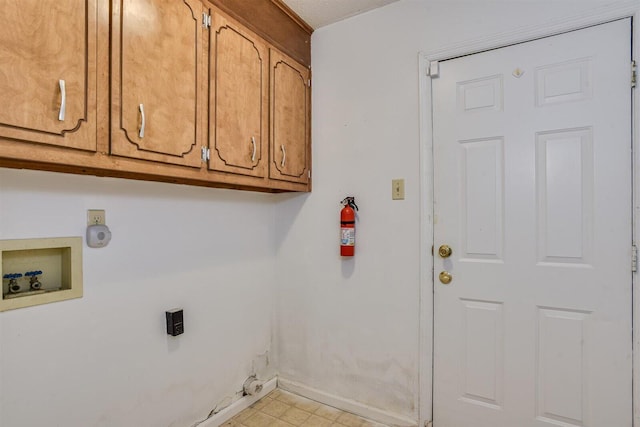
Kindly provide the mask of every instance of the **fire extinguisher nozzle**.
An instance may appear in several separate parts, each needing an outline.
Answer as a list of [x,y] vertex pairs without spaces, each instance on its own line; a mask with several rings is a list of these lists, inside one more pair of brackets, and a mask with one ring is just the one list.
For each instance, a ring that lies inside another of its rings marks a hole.
[[341,203],[344,206],[349,206],[353,209],[358,210],[358,208],[355,202],[355,197],[351,196],[348,196],[343,199]]

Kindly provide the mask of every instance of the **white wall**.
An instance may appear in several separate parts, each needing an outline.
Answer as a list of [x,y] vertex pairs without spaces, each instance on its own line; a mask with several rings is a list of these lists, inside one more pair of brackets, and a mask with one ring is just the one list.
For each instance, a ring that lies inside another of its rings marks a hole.
[[[435,51],[451,45],[577,15],[603,2],[589,1],[437,1],[403,0],[380,9],[317,30],[312,37],[313,80],[313,120],[314,192],[308,196],[282,196],[276,212],[278,244],[277,264],[279,369],[281,377],[327,393],[417,420],[420,397],[419,383],[420,203],[418,53]],[[355,196],[360,209],[357,231],[356,257],[342,260],[338,252],[339,201],[347,195]],[[392,178],[404,178],[406,182],[406,201],[392,201],[390,194]],[[423,354],[424,366],[430,366],[430,354]],[[431,283],[424,283],[424,292],[431,292]]]
[[[274,368],[264,369],[258,355],[271,349],[273,326],[275,242],[274,196],[253,193],[40,172],[0,169],[0,239],[84,235],[87,208],[106,209],[107,222],[114,235],[108,247],[100,249],[83,248],[84,298],[0,313],[0,426],[121,427],[189,426],[206,417],[216,404],[241,389],[254,361],[264,375],[274,374]],[[176,339],[166,335],[164,311],[176,307],[184,308],[186,332]]]

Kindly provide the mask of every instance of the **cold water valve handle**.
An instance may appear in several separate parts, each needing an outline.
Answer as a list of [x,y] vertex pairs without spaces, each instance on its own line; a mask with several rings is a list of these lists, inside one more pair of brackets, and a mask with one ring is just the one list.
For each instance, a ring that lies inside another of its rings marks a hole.
[[19,284],[17,283],[17,279],[23,276],[22,274],[18,273],[9,273],[11,274],[7,274],[3,275],[3,278],[9,280],[9,292],[11,293],[15,293],[19,292],[21,288]]

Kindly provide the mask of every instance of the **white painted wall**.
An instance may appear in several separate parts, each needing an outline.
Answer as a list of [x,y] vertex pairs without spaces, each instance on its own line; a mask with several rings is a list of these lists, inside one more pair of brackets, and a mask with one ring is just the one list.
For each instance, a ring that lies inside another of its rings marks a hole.
[[[189,426],[206,417],[216,404],[241,389],[257,355],[271,349],[273,327],[275,243],[274,196],[253,193],[40,172],[0,169],[0,239],[85,235],[86,209],[103,208],[114,237],[107,248],[93,249],[84,246],[84,298],[0,313],[0,426],[121,427]],[[176,339],[166,335],[164,311],[176,307],[184,308],[186,332]],[[265,370],[258,366],[266,377],[275,373],[273,368]]]
[[[276,210],[277,231],[278,339],[280,376],[318,390],[413,419],[418,420],[420,364],[430,368],[430,353],[421,355],[427,360],[419,361],[420,239],[420,172],[418,66],[418,53],[435,51],[450,46],[499,33],[576,16],[604,3],[597,1],[458,1],[403,0],[380,9],[317,30],[312,37],[314,192],[309,196],[284,195]],[[360,208],[355,259],[340,259],[338,250],[339,201],[347,195],[354,195]],[[390,193],[392,178],[404,178],[406,182],[406,201],[392,201]],[[423,282],[423,292],[431,292],[431,283]]]

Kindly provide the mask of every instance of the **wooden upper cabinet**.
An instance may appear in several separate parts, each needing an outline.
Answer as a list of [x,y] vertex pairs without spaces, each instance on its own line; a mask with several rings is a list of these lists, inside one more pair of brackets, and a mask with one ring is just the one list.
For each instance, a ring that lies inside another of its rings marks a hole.
[[269,172],[269,177],[273,179],[305,184],[309,182],[310,162],[310,75],[309,69],[276,50],[271,48],[270,55],[270,90],[271,154]]
[[260,191],[311,191],[310,110],[310,29],[279,0],[0,0],[0,166],[47,170]]
[[116,155],[194,167],[201,167],[203,95],[205,78],[202,24],[204,6],[197,0],[112,0],[112,61],[111,84],[112,98],[111,131],[111,153]]
[[96,0],[59,0],[45,4],[40,0],[4,0],[0,17],[0,96],[2,100],[0,111],[0,137],[86,150],[96,151],[96,29],[97,23]]
[[266,177],[268,150],[268,49],[263,41],[233,20],[215,11],[212,15],[213,22],[210,32],[210,66],[209,137],[210,153],[209,168],[213,170],[260,177]]

